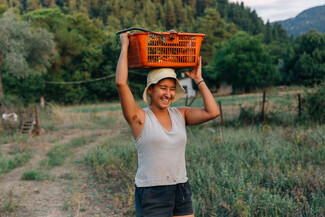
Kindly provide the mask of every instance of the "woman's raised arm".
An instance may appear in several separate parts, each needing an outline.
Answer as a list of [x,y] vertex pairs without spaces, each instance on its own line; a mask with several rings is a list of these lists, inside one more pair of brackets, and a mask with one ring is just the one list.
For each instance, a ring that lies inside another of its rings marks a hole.
[[186,120],[186,124],[191,125],[199,124],[207,121],[217,117],[219,116],[220,112],[216,102],[212,94],[202,78],[202,72],[201,68],[202,64],[202,60],[200,56],[198,65],[190,72],[185,71],[185,72],[189,77],[193,79],[198,86],[200,92],[202,96],[204,104],[204,108],[196,108],[184,107],[180,108],[180,110],[184,116],[185,120]]
[[141,123],[142,117],[144,120],[144,111],[136,103],[133,96],[128,84],[128,60],[127,58],[129,42],[129,32],[120,35],[120,39],[122,47],[116,70],[116,79],[115,81],[119,95],[121,103],[123,113],[124,117],[131,127],[134,133],[137,123]]

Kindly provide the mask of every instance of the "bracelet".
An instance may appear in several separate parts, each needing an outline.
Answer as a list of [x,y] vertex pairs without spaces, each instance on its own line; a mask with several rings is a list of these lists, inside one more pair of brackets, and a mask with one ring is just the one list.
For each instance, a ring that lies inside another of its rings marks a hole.
[[201,82],[204,82],[203,78],[202,80],[197,83],[197,87]]

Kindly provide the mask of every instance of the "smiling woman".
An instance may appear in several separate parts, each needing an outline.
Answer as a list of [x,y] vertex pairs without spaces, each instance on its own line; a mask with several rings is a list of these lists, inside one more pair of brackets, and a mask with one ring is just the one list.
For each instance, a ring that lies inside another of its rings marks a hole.
[[150,106],[143,109],[136,104],[132,93],[128,85],[128,61],[127,56],[129,44],[128,32],[120,36],[122,47],[116,71],[116,85],[120,98],[124,117],[130,126],[132,130],[138,154],[138,168],[135,179],[135,196],[136,216],[162,216],[166,217],[179,216],[183,216],[194,217],[194,210],[191,195],[190,185],[187,178],[185,160],[185,151],[187,139],[186,130],[186,125],[199,124],[217,117],[219,114],[219,109],[210,91],[206,85],[202,77],[201,64],[201,57],[198,64],[191,72],[184,72],[195,81],[201,93],[204,103],[204,108],[174,107],[170,107],[171,103],[182,97],[185,93],[176,76],[175,70],[171,68],[161,68],[150,71],[147,77],[147,85],[143,94],[143,99]]

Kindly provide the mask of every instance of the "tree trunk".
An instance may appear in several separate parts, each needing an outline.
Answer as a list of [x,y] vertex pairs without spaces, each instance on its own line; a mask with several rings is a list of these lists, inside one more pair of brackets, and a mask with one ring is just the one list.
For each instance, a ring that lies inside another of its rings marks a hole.
[[2,69],[1,71],[2,67],[2,60],[0,60],[0,98],[3,98],[3,92],[2,77]]

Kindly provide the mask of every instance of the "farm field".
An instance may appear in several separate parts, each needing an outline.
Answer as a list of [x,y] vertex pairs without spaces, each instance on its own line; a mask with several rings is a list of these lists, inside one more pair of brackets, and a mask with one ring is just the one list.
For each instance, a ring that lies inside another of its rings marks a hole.
[[[325,216],[325,126],[301,121],[297,116],[297,91],[275,92],[267,94],[265,122],[260,123],[261,93],[215,98],[223,104],[225,127],[221,126],[220,117],[202,125],[187,127],[188,139],[186,155],[188,177],[191,184],[196,216]],[[52,105],[44,110],[40,110],[40,118],[41,136],[29,137],[14,133],[10,135],[4,134],[0,130],[0,216],[134,216],[134,178],[137,166],[137,156],[131,132],[123,118],[119,103],[72,106],[65,107]],[[203,106],[199,97],[191,106]],[[175,106],[185,105],[185,100],[181,100]],[[141,101],[139,106],[145,106]]]

